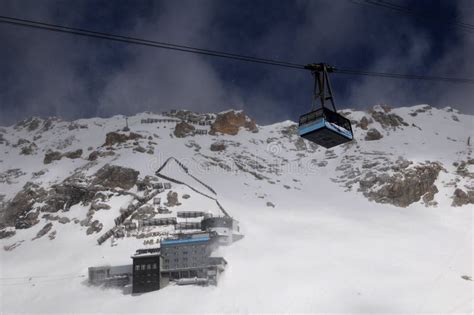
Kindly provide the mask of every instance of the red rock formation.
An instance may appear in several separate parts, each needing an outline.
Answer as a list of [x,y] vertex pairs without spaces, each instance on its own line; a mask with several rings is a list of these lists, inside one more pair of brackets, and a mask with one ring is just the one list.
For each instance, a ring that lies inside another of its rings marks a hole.
[[225,134],[234,135],[238,134],[240,127],[243,127],[250,131],[254,132],[258,132],[258,129],[256,125],[255,120],[250,118],[242,111],[229,111],[218,114],[215,121],[211,126],[210,134],[214,135],[219,132]]

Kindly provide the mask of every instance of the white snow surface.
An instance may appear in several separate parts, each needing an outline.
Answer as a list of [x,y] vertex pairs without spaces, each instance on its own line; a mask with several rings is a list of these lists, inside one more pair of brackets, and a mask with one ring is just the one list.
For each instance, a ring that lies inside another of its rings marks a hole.
[[[114,197],[110,203],[113,209],[97,211],[96,216],[105,225],[100,234],[85,235],[86,228],[74,223],[63,224],[53,221],[56,238],[51,241],[47,236],[31,240],[47,221],[43,219],[30,229],[17,230],[12,238],[0,239],[0,312],[7,313],[358,313],[473,313],[473,281],[463,280],[462,275],[473,276],[473,206],[451,207],[454,187],[442,185],[455,179],[453,162],[472,158],[466,138],[473,137],[473,117],[449,109],[430,109],[415,116],[409,115],[425,105],[393,109],[409,126],[386,130],[375,121],[368,126],[382,132],[384,138],[377,141],[364,141],[365,131],[353,126],[357,145],[333,148],[336,158],[329,159],[326,167],[315,167],[311,160],[324,161],[326,150],[320,147],[312,151],[296,151],[294,143],[297,138],[281,137],[280,130],[294,124],[289,121],[260,127],[257,134],[241,129],[238,135],[199,135],[183,138],[172,137],[175,123],[140,124],[142,118],[161,118],[159,114],[143,113],[128,118],[130,130],[154,140],[154,154],[133,152],[133,146],[116,149],[114,156],[100,158],[92,166],[87,159],[88,154],[103,145],[106,133],[124,127],[124,117],[82,119],[74,122],[88,128],[68,130],[69,122],[55,121],[49,131],[16,129],[12,126],[4,128],[3,136],[11,145],[0,145],[0,172],[19,167],[25,174],[7,183],[0,183],[0,193],[6,201],[12,199],[27,181],[32,181],[46,188],[63,180],[86,165],[86,174],[92,174],[107,163],[134,168],[140,172],[140,178],[152,174],[169,157],[174,156],[189,168],[189,172],[216,190],[216,198],[239,222],[244,238],[230,246],[220,248],[216,254],[224,257],[229,263],[217,287],[180,286],[170,285],[162,290],[134,296],[127,290],[92,287],[87,284],[87,268],[91,266],[129,264],[136,249],[144,247],[142,239],[130,238],[97,245],[97,237],[113,225],[113,219],[129,201],[130,196]],[[439,206],[427,208],[421,201],[404,208],[368,201],[357,189],[346,191],[331,179],[344,154],[359,154],[378,151],[420,163],[427,160],[441,162],[444,168],[436,182],[439,192],[434,196]],[[172,191],[178,191],[182,205],[170,209],[219,212],[214,202],[184,187],[173,184]],[[49,149],[65,152],[83,148],[83,156],[79,159],[63,158],[48,165],[43,164],[44,153]],[[38,147],[35,155],[19,155],[20,149],[12,147],[21,137],[33,141],[34,135],[42,137],[34,141]],[[67,212],[56,213],[71,219],[84,219],[88,208],[76,204]],[[225,141],[226,151],[212,152],[209,146],[216,141]],[[345,109],[351,119],[358,120],[367,113]],[[237,163],[243,164],[245,169],[266,176],[262,180],[238,167]],[[165,171],[186,181],[186,176],[172,168]],[[20,246],[8,252],[2,248],[20,241]],[[474,186],[466,179],[459,179],[459,186]],[[210,158],[218,159],[229,168],[218,167]],[[34,179],[32,173],[47,169],[43,176]],[[59,150],[65,139],[72,139],[66,148]],[[183,193],[191,194],[190,200],[181,198]],[[144,138],[139,145],[147,146],[148,139]],[[251,169],[254,162],[264,168]],[[266,206],[267,201],[273,203],[275,208]]]

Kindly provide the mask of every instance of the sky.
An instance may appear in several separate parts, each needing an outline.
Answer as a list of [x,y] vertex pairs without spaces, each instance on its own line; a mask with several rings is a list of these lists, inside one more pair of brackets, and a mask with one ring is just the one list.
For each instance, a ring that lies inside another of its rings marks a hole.
[[[358,4],[361,0],[302,0],[290,1],[228,0],[169,0],[103,1],[81,0],[0,0],[0,15],[185,45],[298,63],[325,62],[336,67],[361,70],[451,77],[474,78],[474,33],[450,26],[453,20],[474,24],[474,3],[469,0],[389,0],[429,17],[412,16],[385,9]],[[151,48],[43,31],[0,23],[0,125],[10,125],[29,116],[56,116],[66,119],[124,114],[128,115],[145,111],[159,112],[173,108],[186,109],[202,112],[217,112],[232,108],[244,110],[262,125],[288,119],[294,120],[311,109],[312,78],[310,72]],[[337,108],[367,109],[376,104],[386,104],[394,107],[427,104],[438,107],[451,106],[465,113],[474,114],[474,86],[334,74],[331,77]]]

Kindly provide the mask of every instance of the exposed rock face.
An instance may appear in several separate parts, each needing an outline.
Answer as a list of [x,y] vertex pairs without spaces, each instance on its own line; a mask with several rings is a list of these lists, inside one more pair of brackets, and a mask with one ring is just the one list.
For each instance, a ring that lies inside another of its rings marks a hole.
[[4,172],[0,173],[0,183],[5,183],[10,184],[14,182],[14,178],[15,179],[22,176],[26,174],[25,172],[18,168],[14,168],[16,169],[9,169]]
[[370,141],[378,140],[384,137],[382,135],[377,129],[373,128],[371,128],[367,133],[365,139],[365,140]]
[[113,189],[118,187],[123,189],[128,190],[133,187],[136,183],[138,178],[139,172],[133,169],[110,165],[108,164],[98,170],[92,183],[94,185],[100,185],[104,187]]
[[366,130],[368,129],[368,126],[371,122],[372,124],[372,119],[369,120],[365,115],[360,121],[361,122],[356,123],[356,126],[360,127],[361,129]]
[[70,219],[66,217],[60,217],[58,220],[59,223],[64,224],[69,223],[70,221]]
[[307,149],[306,143],[304,139],[300,137],[298,137],[294,144],[297,151],[306,151]]
[[56,160],[60,160],[62,157],[62,153],[58,151],[53,151],[49,150],[45,155],[43,162],[45,164],[49,164],[54,161]]
[[86,232],[87,235],[89,235],[93,233],[97,233],[101,231],[103,227],[103,224],[99,222],[101,221],[95,220],[89,225],[89,226]]
[[91,209],[96,210],[94,211],[103,210],[108,210],[112,208],[107,204],[94,201],[91,205]]
[[120,144],[130,140],[136,140],[141,138],[143,137],[139,134],[131,132],[128,134],[121,133],[115,132],[110,132],[106,134],[106,140],[103,146],[112,146],[116,144]]
[[0,230],[0,239],[8,238],[16,234],[15,230],[11,229],[2,229],[4,230]]
[[153,176],[148,176],[148,175],[141,179],[137,180],[136,184],[139,191],[142,191],[156,189],[158,188],[158,183],[159,181],[157,177]]
[[37,145],[33,142],[27,145],[22,147],[20,153],[20,154],[25,155],[30,155],[34,153],[37,148]]
[[[433,187],[435,182],[442,167],[437,163],[430,163],[425,165],[419,165],[412,168],[403,169],[391,176],[386,173],[381,173],[377,174],[369,171],[359,182],[360,186],[359,190],[367,197],[371,200],[381,203],[388,203],[402,207],[406,207],[412,203],[420,200],[426,193],[434,195],[437,188]],[[431,196],[424,197],[429,201]]]
[[103,157],[112,156],[116,154],[112,151],[94,151],[89,154],[88,159],[90,161],[94,161],[98,159],[99,157]]
[[94,197],[96,191],[76,182],[74,178],[69,178],[71,179],[66,179],[63,183],[56,185],[52,186],[52,189],[48,193],[48,195],[45,201],[45,205],[41,207],[41,212],[56,212],[60,210],[68,211],[71,206],[76,204],[81,203],[85,204],[90,202]]
[[226,146],[224,142],[219,141],[211,144],[210,149],[210,150],[215,152],[218,151],[224,151],[226,148]]
[[144,153],[146,152],[146,149],[144,147],[137,145],[139,146],[134,147],[134,148],[133,150],[137,152]]
[[275,205],[271,202],[267,202],[266,205],[268,207],[276,208],[275,207]]
[[373,107],[375,108],[368,111],[371,115],[373,119],[381,124],[383,128],[390,128],[395,129],[398,127],[404,126],[408,126],[409,125],[405,122],[404,122],[403,118],[393,113],[388,113],[388,111],[384,109],[381,112],[377,107]]
[[456,170],[456,174],[460,175],[460,176],[469,178],[474,179],[474,173],[470,172],[469,171],[468,165],[472,165],[474,161],[473,159],[470,159],[466,161],[462,161],[459,163],[456,162],[457,169]]
[[67,152],[63,154],[63,158],[64,157],[72,159],[80,158],[82,155],[83,151],[82,149],[78,149],[78,150]]
[[72,159],[80,158],[82,155],[83,151],[82,149],[78,149],[78,150],[66,152],[67,153],[62,153],[58,151],[53,151],[49,150],[45,155],[43,162],[45,164],[49,164],[53,161],[62,159],[64,157]]
[[36,130],[41,125],[39,124],[43,121],[39,118],[35,117],[31,117],[26,119],[25,119],[17,123],[14,128],[16,129],[25,128],[30,132]]
[[37,234],[35,238],[33,238],[33,240],[36,239],[40,238],[45,235],[51,230],[53,225],[52,225],[51,221],[50,223],[47,223]]
[[474,204],[474,191],[468,191],[467,193],[458,187],[454,192],[452,206],[458,207],[469,204]]
[[298,134],[298,125],[294,124],[291,125],[286,127],[285,127],[280,130],[281,134],[287,137],[291,138],[293,136],[297,136]]
[[240,127],[243,127],[250,131],[254,132],[258,132],[258,129],[256,125],[255,120],[251,119],[242,111],[237,112],[235,111],[227,111],[229,112],[219,113],[217,116],[215,121],[211,126],[210,134],[214,135],[219,132],[225,134],[234,135],[238,134]]
[[432,185],[430,189],[423,195],[422,199],[426,206],[433,206],[437,205],[437,203],[434,199],[435,194],[439,192],[437,187],[434,185]]
[[6,205],[5,209],[0,214],[0,227],[5,226],[15,226],[18,228],[27,228],[37,223],[37,214],[35,218],[34,215],[27,216],[27,212],[29,212],[36,201],[43,202],[47,194],[45,190],[34,183],[29,182],[24,185],[22,190],[9,202]]
[[87,125],[75,123],[76,122],[73,122],[69,124],[68,129],[69,130],[83,129],[87,129],[88,127]]
[[175,206],[180,205],[178,198],[178,194],[177,192],[169,191],[167,195],[167,203],[165,204],[167,207],[171,207]]
[[178,138],[183,138],[187,136],[194,135],[195,129],[195,127],[183,121],[176,124],[174,132],[174,136],[175,136]]

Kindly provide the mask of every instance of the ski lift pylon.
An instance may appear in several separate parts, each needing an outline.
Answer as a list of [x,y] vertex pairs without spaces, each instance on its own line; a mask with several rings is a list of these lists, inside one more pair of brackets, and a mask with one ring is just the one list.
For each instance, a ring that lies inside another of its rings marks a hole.
[[[314,87],[312,111],[301,116],[300,115],[298,132],[300,136],[326,148],[330,148],[353,140],[353,134],[351,124],[349,120],[338,113],[335,106],[334,99],[328,73],[333,71],[334,68],[323,63],[318,64],[309,64],[304,67],[311,71],[314,78]],[[330,101],[333,110],[326,107],[326,101]]]

